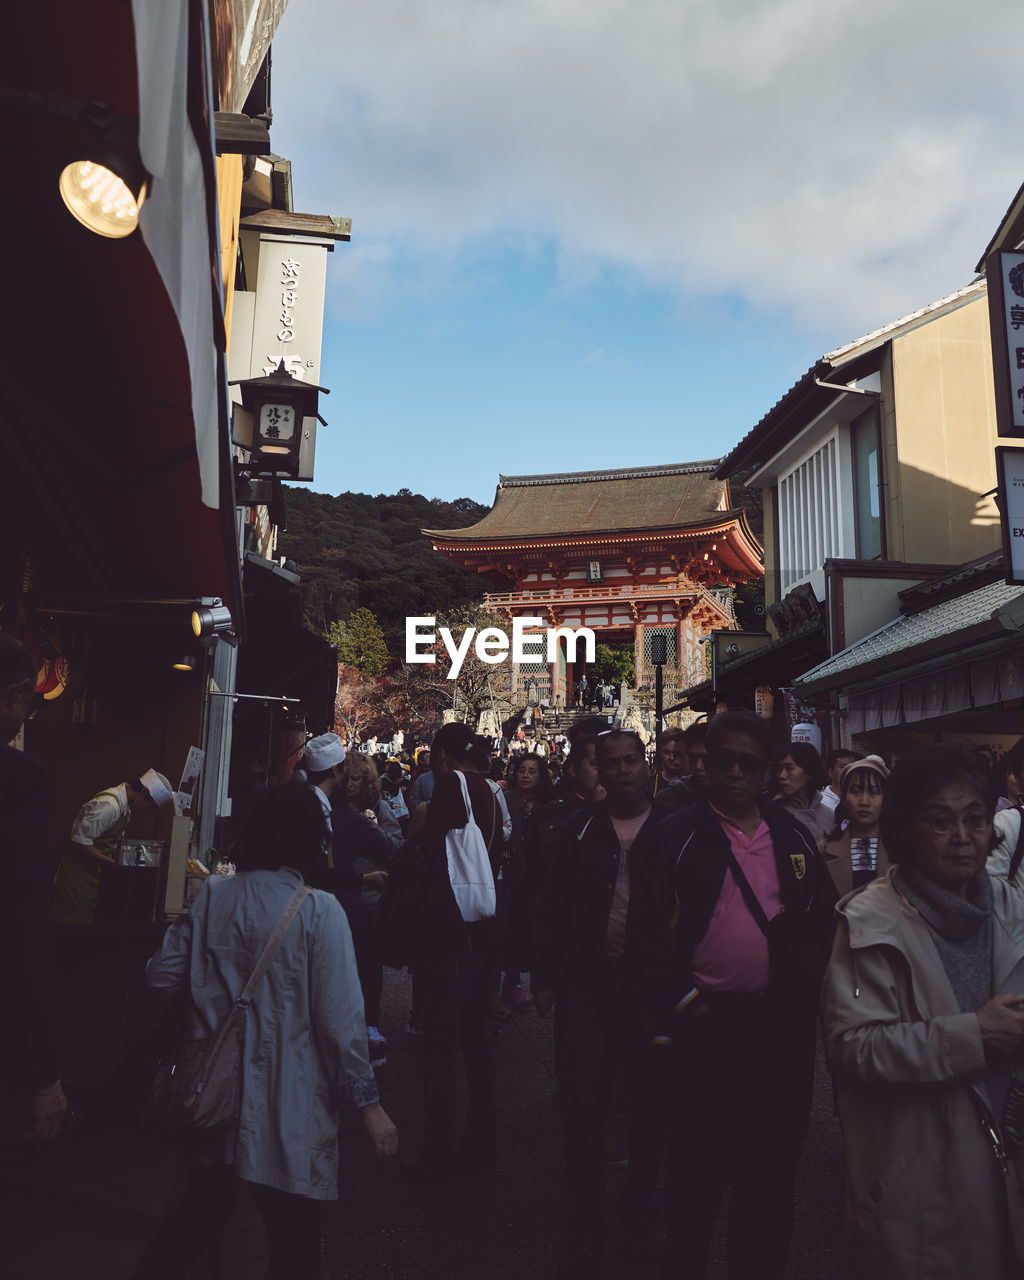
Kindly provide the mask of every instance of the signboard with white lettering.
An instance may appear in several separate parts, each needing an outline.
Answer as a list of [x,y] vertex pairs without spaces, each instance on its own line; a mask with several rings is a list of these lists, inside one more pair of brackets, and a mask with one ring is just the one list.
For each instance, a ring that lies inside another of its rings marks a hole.
[[263,234],[260,238],[250,370],[249,377],[270,376],[282,359],[289,374],[308,382],[319,384],[327,253],[333,250],[333,244],[304,237],[271,237]]
[[[249,377],[270,376],[282,360],[289,374],[304,381],[319,385],[325,291],[327,254],[335,249],[332,241],[301,236],[270,236],[264,233],[260,235],[253,320]],[[307,416],[303,419],[298,480],[312,480],[315,457],[317,418]]]
[[1001,437],[1024,437],[1024,253],[997,251],[989,256],[986,263],[998,433]]
[[1000,498],[999,504],[1002,525],[1006,581],[1010,583],[1024,583],[1024,446],[998,446],[996,451]]

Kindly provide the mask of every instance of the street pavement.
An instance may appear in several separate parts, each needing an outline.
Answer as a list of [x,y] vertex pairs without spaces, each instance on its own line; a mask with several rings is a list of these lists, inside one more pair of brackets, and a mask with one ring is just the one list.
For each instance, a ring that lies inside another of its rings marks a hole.
[[[562,1250],[561,1140],[551,1053],[551,1023],[540,1020],[532,1010],[503,1022],[494,1042],[499,1094],[499,1163],[495,1179],[460,1180],[446,1187],[412,1187],[399,1180],[395,1166],[376,1163],[356,1114],[346,1114],[341,1130],[341,1197],[324,1212],[324,1276],[335,1280],[547,1280]],[[141,1134],[116,1128],[87,1114],[76,1129],[47,1148],[0,1151],[0,1230],[4,1244],[0,1269],[7,1280],[119,1280],[127,1276],[158,1221],[181,1189],[181,1172],[176,1151]],[[840,1275],[841,1149],[827,1074],[819,1064],[814,1110],[799,1177],[794,1244],[787,1276],[792,1280],[832,1280]],[[383,1029],[389,1040],[388,1062],[379,1072],[383,1103],[399,1127],[404,1157],[416,1157],[419,1144],[419,1040],[403,1035],[412,995],[406,975],[386,970]],[[261,1280],[265,1268],[262,1230],[251,1205],[243,1199],[228,1228],[224,1264],[215,1278],[204,1272],[204,1280]],[[616,1255],[608,1271],[614,1280],[656,1277],[657,1270],[637,1268]],[[720,1230],[707,1280],[725,1280],[724,1254]],[[609,1169],[612,1203],[626,1173],[620,1166]]]

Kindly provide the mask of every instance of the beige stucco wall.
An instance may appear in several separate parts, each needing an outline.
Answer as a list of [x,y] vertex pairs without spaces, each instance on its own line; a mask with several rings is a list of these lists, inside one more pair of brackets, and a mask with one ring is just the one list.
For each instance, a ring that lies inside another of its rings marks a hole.
[[[886,481],[887,551],[889,558],[916,562],[958,563],[996,550],[1001,543],[997,509],[992,497],[980,497],[996,485],[994,450],[997,441],[987,299],[983,292],[976,300],[893,341],[890,369],[883,369],[883,464]],[[894,437],[892,413],[898,425],[898,440]],[[891,397],[886,383],[891,376]]]

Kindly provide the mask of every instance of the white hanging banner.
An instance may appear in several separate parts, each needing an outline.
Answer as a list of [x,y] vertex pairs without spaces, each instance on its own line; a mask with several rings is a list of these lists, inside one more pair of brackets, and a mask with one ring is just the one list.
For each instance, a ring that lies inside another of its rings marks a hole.
[[1000,499],[1000,513],[1002,526],[1006,579],[1007,583],[1024,583],[1024,446],[998,446],[996,452]]
[[282,361],[291,375],[304,381],[319,384],[325,293],[327,253],[333,250],[333,243],[304,237],[278,237],[264,235],[260,237],[250,371],[249,377],[270,376]]

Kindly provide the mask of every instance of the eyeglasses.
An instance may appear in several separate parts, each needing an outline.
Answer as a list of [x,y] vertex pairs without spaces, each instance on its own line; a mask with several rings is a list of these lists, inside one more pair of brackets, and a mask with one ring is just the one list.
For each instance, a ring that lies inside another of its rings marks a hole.
[[719,751],[707,755],[706,759],[711,768],[717,772],[727,772],[738,765],[742,772],[748,776],[753,776],[764,771],[767,763],[764,759],[751,753],[738,753],[730,751]]
[[972,832],[981,831],[992,824],[987,814],[975,811],[965,815],[960,819],[954,819],[948,816],[942,815],[932,816],[924,814],[915,820],[927,827],[936,835],[945,835],[950,834],[956,825],[961,821],[965,830]]

